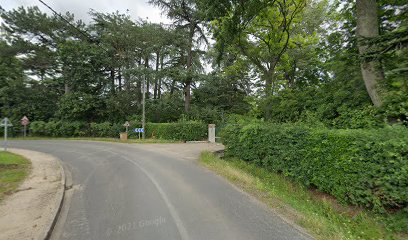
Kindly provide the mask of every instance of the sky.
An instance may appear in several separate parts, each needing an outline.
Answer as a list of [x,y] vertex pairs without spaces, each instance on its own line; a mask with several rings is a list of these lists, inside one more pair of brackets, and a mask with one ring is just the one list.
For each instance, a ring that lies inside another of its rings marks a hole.
[[[64,13],[68,11],[74,14],[76,19],[81,19],[88,23],[91,20],[88,14],[89,10],[93,9],[99,12],[110,13],[117,11],[124,13],[128,12],[128,13],[134,20],[138,20],[140,18],[156,23],[170,23],[170,20],[165,17],[158,8],[147,3],[148,0],[43,0],[45,3],[58,12]],[[20,6],[38,6],[43,11],[51,14],[51,11],[43,5],[37,0],[0,0],[0,6],[7,11]]]

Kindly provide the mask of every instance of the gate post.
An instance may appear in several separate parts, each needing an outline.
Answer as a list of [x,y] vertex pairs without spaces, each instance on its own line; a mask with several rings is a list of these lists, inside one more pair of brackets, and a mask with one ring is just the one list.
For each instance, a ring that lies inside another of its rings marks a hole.
[[215,143],[215,124],[209,124],[208,127],[208,141],[211,143]]

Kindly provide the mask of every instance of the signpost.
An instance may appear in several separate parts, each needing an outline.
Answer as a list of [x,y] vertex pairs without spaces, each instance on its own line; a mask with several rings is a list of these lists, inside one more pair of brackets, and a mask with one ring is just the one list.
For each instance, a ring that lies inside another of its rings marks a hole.
[[127,120],[123,125],[125,128],[126,126],[126,134],[128,132],[128,128],[130,125],[130,124]]
[[141,137],[140,134],[140,133],[144,133],[144,128],[135,128],[134,131],[135,132],[139,134],[139,141]]
[[21,125],[22,125],[24,126],[24,130],[23,137],[26,137],[26,134],[27,126],[30,122],[28,118],[25,116],[21,119]]
[[123,141],[127,141],[128,139],[128,129],[130,125],[131,124],[127,121],[122,125],[126,128],[126,132],[121,132],[120,135],[120,140]]
[[4,126],[4,151],[7,151],[7,133],[8,127],[9,127],[13,126],[9,120],[8,118],[5,118],[1,121],[0,126]]

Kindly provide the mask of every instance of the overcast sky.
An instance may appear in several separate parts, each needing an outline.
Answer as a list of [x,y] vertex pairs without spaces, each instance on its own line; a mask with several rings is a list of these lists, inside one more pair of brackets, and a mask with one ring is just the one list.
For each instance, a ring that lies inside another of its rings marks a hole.
[[[124,13],[128,12],[134,20],[141,18],[146,20],[147,17],[150,22],[161,23],[159,22],[167,23],[171,22],[166,17],[161,15],[161,11],[157,8],[147,3],[148,0],[42,0],[48,5],[58,12],[64,13],[68,11],[74,14],[76,19],[81,19],[87,22],[90,20],[88,13],[91,8],[99,12],[109,13],[117,11]],[[37,0],[0,0],[0,6],[6,10],[10,10],[22,6],[38,6],[43,12],[51,13],[48,9]]]

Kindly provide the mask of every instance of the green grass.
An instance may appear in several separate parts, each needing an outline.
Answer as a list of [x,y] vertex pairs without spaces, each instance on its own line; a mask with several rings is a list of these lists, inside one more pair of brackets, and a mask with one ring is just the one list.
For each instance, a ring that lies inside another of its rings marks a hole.
[[372,213],[359,208],[340,205],[331,196],[307,189],[301,185],[293,182],[279,174],[272,173],[258,166],[236,159],[222,159],[209,152],[202,152],[200,159],[200,163],[215,172],[268,205],[286,218],[301,226],[317,239],[402,239],[402,236],[398,236],[385,228],[378,220],[379,218]]
[[27,137],[25,138],[19,137],[15,138],[10,138],[10,140],[74,140],[95,141],[109,142],[126,143],[180,143],[180,141],[161,139],[151,139],[151,138],[143,140],[144,139],[129,139],[126,141],[120,141],[120,139],[116,138],[106,138],[86,137],[65,137],[67,138],[59,137]]
[[19,185],[25,178],[29,173],[31,165],[30,161],[21,156],[7,152],[1,151],[0,154],[0,201],[7,195],[11,194]]

